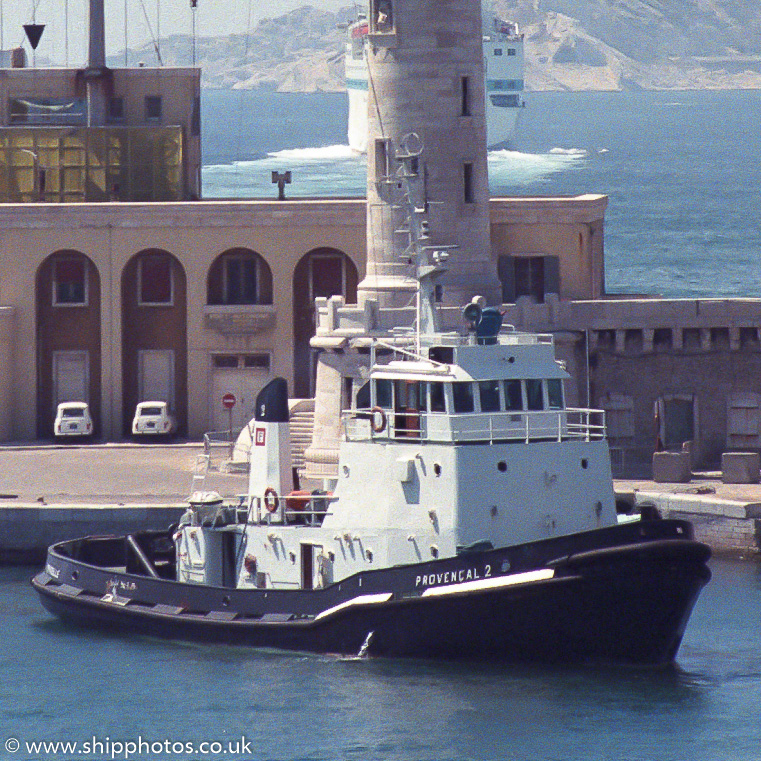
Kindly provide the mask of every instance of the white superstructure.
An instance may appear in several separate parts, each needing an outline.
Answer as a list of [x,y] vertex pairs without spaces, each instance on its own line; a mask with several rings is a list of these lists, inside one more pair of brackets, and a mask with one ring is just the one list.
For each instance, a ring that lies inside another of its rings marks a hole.
[[[509,142],[513,137],[521,111],[526,104],[523,98],[524,84],[524,41],[517,24],[493,18],[484,22],[483,44],[486,99],[487,145],[491,148]],[[349,104],[347,133],[349,146],[357,152],[365,153],[367,148],[367,114],[369,93],[372,87],[368,78],[367,59],[368,23],[366,17],[360,16],[359,20],[348,26],[345,59],[346,86]]]

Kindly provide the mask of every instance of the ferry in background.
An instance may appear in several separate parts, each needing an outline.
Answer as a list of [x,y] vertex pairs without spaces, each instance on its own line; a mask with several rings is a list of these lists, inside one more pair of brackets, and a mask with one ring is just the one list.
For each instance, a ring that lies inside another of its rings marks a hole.
[[[485,67],[487,146],[491,148],[509,143],[514,134],[521,111],[525,104],[523,97],[524,83],[524,39],[517,24],[493,18],[484,22],[483,44]],[[346,85],[349,101],[348,124],[348,144],[354,150],[361,153],[366,152],[367,142],[368,77],[366,51],[368,31],[368,21],[364,15],[360,14],[357,21],[348,26],[348,38],[346,44],[345,67]]]

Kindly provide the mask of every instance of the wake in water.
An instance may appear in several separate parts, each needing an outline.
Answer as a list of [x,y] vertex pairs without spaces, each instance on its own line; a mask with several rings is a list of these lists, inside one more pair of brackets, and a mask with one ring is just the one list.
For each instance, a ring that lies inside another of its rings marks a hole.
[[[324,147],[288,149],[270,153],[259,159],[203,167],[204,196],[208,198],[240,197],[263,198],[275,197],[276,191],[271,183],[271,172],[292,171],[292,184],[286,188],[286,195],[292,197],[360,197],[365,195],[367,165],[366,156],[357,154],[347,145],[333,145]],[[582,166],[589,155],[585,149],[556,147],[545,153],[535,154],[506,149],[490,151],[488,157],[491,193],[496,194],[506,189],[513,189],[547,181],[553,174]]]
[[581,167],[589,154],[583,149],[554,147],[549,152],[536,154],[504,149],[491,151],[488,156],[490,187],[493,194],[499,192],[504,188],[514,188],[547,181],[553,174]]
[[330,145],[332,146],[288,149],[270,153],[259,159],[234,162],[230,164],[207,166],[203,168],[204,197],[230,197],[269,198],[276,197],[276,191],[271,183],[272,171],[291,171],[293,183],[286,187],[286,197],[351,197],[364,196],[366,189],[366,158],[357,154],[347,145]]

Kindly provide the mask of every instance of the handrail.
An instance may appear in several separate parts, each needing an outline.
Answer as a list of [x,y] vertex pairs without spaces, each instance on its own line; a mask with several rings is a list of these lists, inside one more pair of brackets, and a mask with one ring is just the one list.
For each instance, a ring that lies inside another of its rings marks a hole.
[[[480,412],[451,414],[422,411],[406,412],[388,412],[386,425],[382,431],[373,431],[370,418],[371,411],[365,409],[345,411],[342,416],[345,439],[349,441],[356,441],[376,439],[393,440],[416,439],[420,441],[475,441],[520,440],[526,443],[551,438],[559,442],[567,439],[598,440],[605,438],[604,410],[581,408],[566,408],[560,410]],[[418,427],[397,426],[397,415],[409,422],[413,415],[418,417]],[[601,422],[593,422],[596,416]]]

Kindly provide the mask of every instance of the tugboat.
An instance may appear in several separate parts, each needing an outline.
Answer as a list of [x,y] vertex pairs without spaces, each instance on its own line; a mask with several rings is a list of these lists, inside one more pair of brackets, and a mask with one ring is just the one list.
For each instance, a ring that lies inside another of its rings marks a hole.
[[[602,411],[566,407],[563,382],[569,375],[555,357],[553,336],[522,333],[503,323],[501,311],[477,297],[463,308],[460,330],[441,329],[438,278],[445,271],[449,250],[426,245],[426,204],[417,204],[420,151],[400,151],[398,183],[406,184],[408,261],[417,286],[414,325],[386,330],[350,327],[370,368],[352,388],[340,417],[341,438],[337,472],[317,489],[300,489],[291,464],[287,384],[276,378],[257,397],[253,425],[248,494],[229,505],[217,494],[195,493],[180,523],[165,531],[141,531],[122,537],[91,537],[52,545],[44,568],[32,581],[48,611],[77,623],[165,637],[347,655],[451,659],[661,665],[673,662],[695,601],[710,577],[708,548],[694,540],[690,523],[671,519],[618,524]],[[335,323],[339,304],[321,304],[321,319]]]

